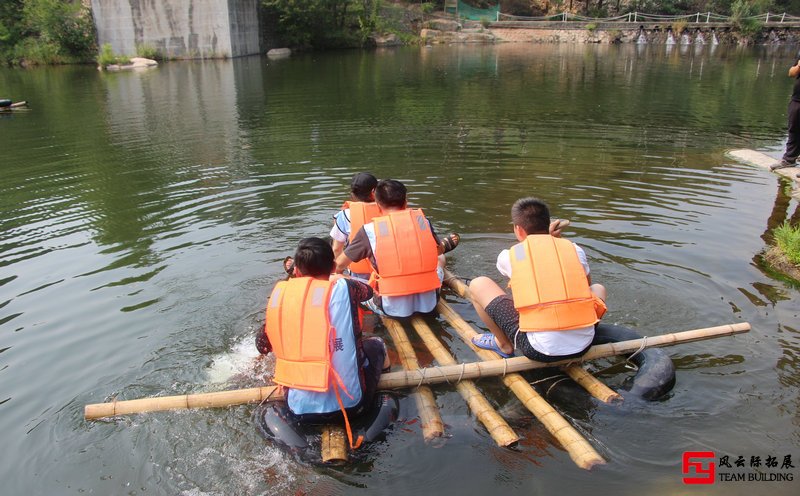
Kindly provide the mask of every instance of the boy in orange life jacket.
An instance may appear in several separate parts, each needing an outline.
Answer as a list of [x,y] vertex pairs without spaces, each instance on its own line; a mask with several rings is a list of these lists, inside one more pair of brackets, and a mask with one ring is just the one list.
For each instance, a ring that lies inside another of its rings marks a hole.
[[514,204],[511,210],[515,236],[520,243],[500,253],[497,260],[498,270],[504,275],[510,277],[513,299],[491,279],[484,277],[475,278],[469,286],[474,305],[480,317],[492,332],[473,338],[475,346],[494,351],[504,358],[512,357],[515,348],[534,361],[551,362],[580,356],[588,350],[594,337],[594,327],[606,310],[605,304],[606,290],[601,284],[591,284],[590,272],[585,253],[578,245],[561,238],[557,220],[551,224],[548,206],[536,198],[522,198]]
[[[341,210],[334,215],[334,222],[330,235],[333,240],[332,245],[334,254],[336,258],[349,243],[362,226],[380,214],[380,210],[376,203],[374,194],[378,181],[373,174],[362,172],[354,175],[351,182],[351,189],[350,200],[345,202]],[[350,266],[351,277],[368,280],[372,270],[368,260],[364,260],[360,263],[355,263]]]
[[[362,172],[354,175],[351,181],[350,198],[333,217],[334,221],[330,234],[332,240],[332,246],[335,257],[339,255],[352,237],[364,223],[369,221],[380,212],[375,202],[374,191],[378,182],[374,175],[366,172]],[[371,272],[371,268],[368,261],[364,261],[362,265],[355,265],[351,267],[351,276],[366,280],[368,280]],[[285,257],[284,262],[284,269],[291,278],[293,271],[293,257]]]
[[458,235],[450,235],[444,242],[439,239],[420,209],[408,209],[405,186],[399,181],[387,179],[379,182],[375,191],[375,198],[383,214],[363,226],[336,260],[336,272],[341,273],[353,262],[369,259],[377,276],[377,287],[379,294],[374,301],[376,308],[393,317],[407,317],[416,312],[426,313],[432,311],[436,305],[443,275],[444,258],[442,254],[458,244]]
[[260,353],[265,354],[272,350],[276,357],[275,382],[288,387],[287,404],[300,421],[315,423],[335,419],[343,407],[350,414],[357,415],[370,402],[383,369],[388,369],[389,363],[383,341],[377,337],[363,338],[357,314],[359,303],[372,297],[372,289],[365,283],[339,277],[329,278],[334,266],[333,252],[329,244],[320,238],[306,238],[300,241],[295,256],[294,278],[278,283],[272,293],[267,308],[267,321],[264,332],[257,337],[256,345]]

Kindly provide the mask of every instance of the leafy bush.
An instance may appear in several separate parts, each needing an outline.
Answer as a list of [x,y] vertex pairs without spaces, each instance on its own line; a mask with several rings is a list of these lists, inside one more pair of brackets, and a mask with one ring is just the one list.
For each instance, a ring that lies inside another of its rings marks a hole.
[[786,222],[774,230],[774,238],[778,247],[787,257],[791,262],[797,265],[800,265],[800,226],[793,227],[787,222]]
[[94,50],[94,26],[90,11],[79,2],[74,3],[57,0],[27,0],[24,5],[22,13],[27,26],[32,33],[36,33],[43,42],[55,44],[63,55],[80,57],[90,55]]
[[430,14],[436,10],[436,6],[434,3],[430,2],[426,2],[421,4],[421,9],[422,13],[426,14]]
[[122,56],[116,55],[113,51],[111,44],[107,43],[102,45],[101,50],[96,60],[99,65],[104,68],[114,64],[124,65],[130,63],[130,59],[126,56]]
[[596,30],[598,26],[597,23],[593,22],[592,22],[585,24],[585,28],[591,33],[592,33]]
[[66,63],[70,61],[61,54],[60,47],[55,43],[50,41],[46,42],[40,41],[34,38],[26,38],[15,46],[11,55],[10,62],[18,64],[37,65],[60,64]]
[[[315,47],[319,48],[353,46],[358,45],[358,36],[374,24],[374,20],[369,17],[378,1],[372,0],[261,0],[266,16],[275,16],[278,20],[278,37],[286,44],[297,47]],[[353,11],[360,11],[360,15]]]
[[754,2],[747,0],[735,0],[731,7],[731,23],[745,36],[753,36],[759,33],[762,28],[762,23],[755,19],[749,18],[755,15],[756,9]]
[[146,44],[136,44],[136,50],[137,56],[149,59],[158,60],[163,60],[164,58],[161,52],[156,48],[150,45]]

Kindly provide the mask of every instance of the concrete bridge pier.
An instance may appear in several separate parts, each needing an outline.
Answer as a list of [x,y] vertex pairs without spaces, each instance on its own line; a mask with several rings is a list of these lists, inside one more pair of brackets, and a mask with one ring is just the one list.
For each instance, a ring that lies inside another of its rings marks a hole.
[[138,46],[143,45],[154,48],[167,58],[228,58],[260,53],[259,39],[258,0],[90,0],[100,45],[110,43],[115,53],[131,56],[136,54]]

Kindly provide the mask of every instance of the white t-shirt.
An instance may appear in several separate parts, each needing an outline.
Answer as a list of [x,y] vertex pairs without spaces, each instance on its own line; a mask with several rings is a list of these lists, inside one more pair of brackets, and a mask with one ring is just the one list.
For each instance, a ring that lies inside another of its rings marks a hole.
[[336,241],[343,243],[347,243],[350,235],[351,226],[350,219],[350,208],[342,209],[334,215],[334,224],[329,235]]
[[[585,328],[562,331],[542,331],[524,333],[534,349],[546,355],[555,356],[568,355],[582,351],[591,343],[595,333],[593,325]],[[511,279],[512,271],[509,250],[503,250],[498,256],[496,265],[501,274]],[[590,270],[585,251],[573,242],[577,255],[588,277]]]

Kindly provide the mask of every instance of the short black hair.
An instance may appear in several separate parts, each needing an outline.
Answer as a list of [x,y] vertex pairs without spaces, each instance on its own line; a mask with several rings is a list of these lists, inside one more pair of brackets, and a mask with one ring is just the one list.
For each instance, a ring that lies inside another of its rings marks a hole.
[[528,235],[537,234],[545,234],[549,233],[550,217],[548,206],[542,201],[535,198],[530,197],[517,200],[513,205],[511,211],[512,222],[516,225],[519,225]]
[[399,181],[390,179],[385,179],[380,181],[379,181],[375,191],[376,202],[382,207],[403,208],[406,203],[407,189],[404,184]]
[[363,202],[372,202],[371,194],[378,184],[377,178],[371,174],[366,172],[362,172],[354,175],[351,182],[351,194],[356,199]]
[[295,253],[294,258],[294,263],[302,275],[312,277],[327,276],[331,274],[335,267],[333,250],[330,244],[321,238],[313,237],[309,237],[301,240]]

